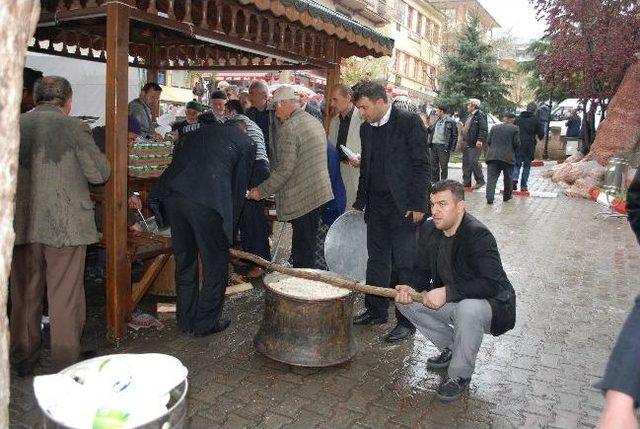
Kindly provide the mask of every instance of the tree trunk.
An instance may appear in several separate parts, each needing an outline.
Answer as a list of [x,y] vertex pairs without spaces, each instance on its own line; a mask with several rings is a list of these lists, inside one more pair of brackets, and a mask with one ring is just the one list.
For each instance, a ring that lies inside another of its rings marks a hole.
[[9,415],[8,410],[10,390],[8,321],[6,311],[7,307],[8,283],[14,238],[13,223],[19,137],[19,110],[22,93],[23,69],[29,38],[33,35],[40,11],[40,2],[33,0],[13,0],[11,1],[0,1],[0,58],[4,58],[0,65],[0,75],[3,79],[0,89],[0,139],[4,150],[0,151],[0,300],[0,427],[4,428],[9,427]]

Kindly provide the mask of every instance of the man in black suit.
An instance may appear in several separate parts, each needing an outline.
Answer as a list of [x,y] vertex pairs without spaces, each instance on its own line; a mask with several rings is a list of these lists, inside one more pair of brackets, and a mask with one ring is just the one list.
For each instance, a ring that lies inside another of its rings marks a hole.
[[[177,321],[183,332],[197,336],[206,336],[226,329],[231,322],[221,317],[225,291],[228,279],[228,250],[233,240],[233,228],[237,223],[244,201],[255,157],[255,149],[249,137],[235,127],[214,123],[207,124],[197,123],[189,126],[189,130],[180,138],[185,140],[182,149],[175,154],[172,162],[161,178],[160,183],[167,192],[163,203],[167,210],[171,227],[174,253],[176,259]],[[198,270],[198,254],[202,260],[203,270],[203,285],[199,291]]]
[[463,149],[463,183],[465,187],[471,187],[472,181],[472,174],[475,179],[476,183],[472,188],[477,189],[485,185],[485,181],[479,159],[483,145],[486,141],[488,133],[487,115],[480,109],[481,103],[479,99],[471,98],[467,104],[467,116],[465,120],[462,132],[464,142]]
[[504,118],[504,122],[493,127],[490,132],[487,141],[487,145],[488,149],[486,158],[487,166],[487,177],[486,198],[488,204],[493,204],[495,195],[495,189],[498,178],[501,172],[503,173],[504,190],[503,201],[506,202],[511,199],[512,189],[511,184],[513,167],[517,151],[520,143],[519,132],[519,128],[514,125],[515,117],[514,113],[507,113]]
[[[418,253],[412,286],[402,285],[397,286],[396,303],[401,312],[441,351],[440,355],[427,359],[427,368],[448,368],[448,376],[438,387],[436,396],[443,401],[457,400],[468,386],[475,367],[475,361],[485,332],[497,336],[515,327],[516,299],[514,290],[504,271],[495,239],[487,227],[466,212],[463,187],[458,181],[444,180],[434,184],[431,190],[430,201],[433,219],[426,222],[419,228]],[[412,302],[409,292],[421,291],[423,297],[422,302]]]
[[[366,277],[367,284],[384,287],[393,287],[390,276],[393,270],[398,283],[406,283],[411,277],[415,252],[416,229],[427,211],[427,193],[430,181],[429,163],[426,151],[426,131],[418,114],[393,108],[387,97],[385,85],[377,82],[361,81],[354,89],[354,102],[365,122],[361,125],[360,134],[362,144],[361,167],[357,196],[353,207],[358,210],[365,210],[365,220],[367,224],[367,241],[368,257]],[[362,325],[387,323],[389,299],[366,295],[365,300],[366,311],[355,318],[353,323]],[[401,340],[415,333],[415,328],[397,312],[398,325],[384,338],[390,342]]]

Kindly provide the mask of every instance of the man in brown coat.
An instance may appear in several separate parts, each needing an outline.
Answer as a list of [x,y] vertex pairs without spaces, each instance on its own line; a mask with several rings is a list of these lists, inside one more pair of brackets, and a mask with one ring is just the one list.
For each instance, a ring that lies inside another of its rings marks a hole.
[[259,200],[275,193],[278,220],[291,222],[293,227],[292,248],[293,266],[297,268],[315,268],[314,252],[316,247],[317,231],[320,220],[320,207],[333,199],[327,160],[327,142],[325,132],[320,122],[300,107],[298,97],[290,86],[283,86],[274,91],[272,102],[275,106],[275,114],[283,124],[278,132],[276,150],[272,160],[272,168],[270,177],[249,192],[248,199]]
[[50,317],[52,370],[58,370],[76,362],[80,354],[80,340],[85,320],[84,271],[86,246],[99,240],[94,218],[94,203],[90,200],[88,183],[97,184],[105,182],[110,174],[110,166],[105,156],[100,151],[91,136],[89,127],[80,120],[69,116],[72,100],[72,89],[67,79],[52,76],[42,78],[35,87],[36,108],[20,117],[20,146],[14,227],[16,235],[11,274],[12,313],[11,318],[11,342],[13,357],[19,376],[30,375],[38,360],[41,343],[40,324],[44,291],[46,286]]

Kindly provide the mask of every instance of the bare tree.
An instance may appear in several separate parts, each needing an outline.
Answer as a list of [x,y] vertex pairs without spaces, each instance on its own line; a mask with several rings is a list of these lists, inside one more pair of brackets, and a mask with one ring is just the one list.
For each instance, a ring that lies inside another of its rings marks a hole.
[[8,410],[10,390],[8,318],[6,314],[9,276],[13,245],[15,236],[13,231],[14,201],[16,186],[17,159],[19,143],[19,108],[22,95],[23,67],[29,38],[33,35],[40,11],[40,2],[33,0],[14,0],[10,1],[0,1],[0,58],[4,58],[0,65],[0,74],[3,78],[0,87],[0,139],[4,148],[0,153],[0,304],[0,427],[4,428],[9,427],[9,417]]

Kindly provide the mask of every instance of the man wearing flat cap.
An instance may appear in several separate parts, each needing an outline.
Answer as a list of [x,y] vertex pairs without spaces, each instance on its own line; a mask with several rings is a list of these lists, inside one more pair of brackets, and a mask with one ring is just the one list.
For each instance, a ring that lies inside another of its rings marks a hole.
[[271,160],[271,174],[269,178],[250,190],[247,198],[258,201],[275,193],[277,217],[280,221],[291,222],[293,228],[292,247],[292,265],[297,268],[315,268],[314,252],[316,247],[317,231],[319,225],[321,206],[333,199],[327,161],[327,143],[324,129],[319,121],[300,107],[299,100],[292,87],[284,85],[274,91],[272,101],[276,117],[282,124],[278,132],[276,149]]
[[464,142],[463,151],[463,185],[466,187],[472,187],[472,174],[475,179],[474,190],[485,185],[485,181],[479,159],[482,148],[487,139],[488,131],[487,118],[484,112],[480,111],[481,101],[472,97],[467,104],[467,115],[462,132]]
[[222,120],[225,114],[225,105],[227,101],[227,96],[225,92],[221,90],[217,90],[212,93],[210,97],[211,99],[212,112],[218,120]]

